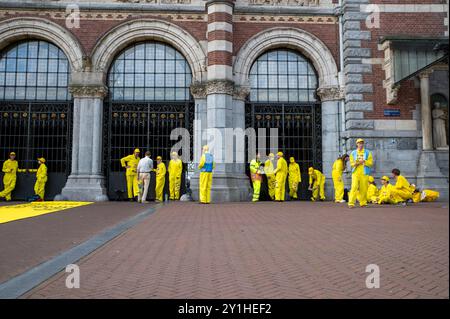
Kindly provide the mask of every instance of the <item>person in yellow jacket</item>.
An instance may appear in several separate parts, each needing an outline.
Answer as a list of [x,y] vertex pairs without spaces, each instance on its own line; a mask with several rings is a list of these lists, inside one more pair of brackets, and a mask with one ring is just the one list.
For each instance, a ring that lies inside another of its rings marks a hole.
[[45,163],[46,162],[45,158],[41,157],[42,158],[38,158],[39,168],[37,169],[30,169],[27,171],[32,172],[36,172],[36,182],[34,188],[34,190],[35,194],[39,196],[42,201],[44,200],[45,190],[45,185],[47,181],[47,167]]
[[170,192],[169,200],[179,200],[180,196],[181,180],[183,167],[183,163],[179,157],[177,152],[171,152],[171,159],[168,166],[169,180],[169,194]]
[[367,200],[371,203],[377,203],[377,199],[379,195],[379,191],[375,183],[374,178],[373,176],[369,176],[368,179],[368,184],[369,182],[367,193]]
[[396,182],[394,186],[394,190],[398,196],[399,197],[405,202],[409,200],[413,201],[412,200],[413,193],[415,189],[415,186],[413,186],[409,183],[405,177],[401,175],[400,170],[396,168],[395,167],[392,171],[393,178],[397,181]]
[[264,171],[266,175],[267,179],[268,187],[268,192],[271,199],[274,200],[275,198],[275,194],[276,178],[274,172],[274,167],[273,163],[274,159],[274,155],[273,153],[269,153],[268,155],[268,159],[265,161],[264,166]]
[[424,189],[426,190],[421,191],[417,189],[416,188],[413,194],[412,199],[414,203],[423,202],[431,202],[436,200],[439,198],[440,194],[438,191],[430,190]]
[[321,201],[325,200],[325,192],[324,188],[325,184],[325,177],[323,173],[318,170],[314,169],[313,167],[309,167],[308,171],[309,177],[309,186],[308,190],[312,191],[312,194],[311,201],[315,201],[319,199],[319,197]]
[[402,201],[400,197],[397,196],[395,192],[394,187],[390,182],[390,181],[389,177],[385,176],[381,177],[381,182],[382,186],[379,191],[379,195],[377,201],[378,204],[397,204]]
[[208,145],[204,145],[202,149],[202,154],[199,165],[198,164],[198,169],[200,169],[199,202],[205,204],[209,204],[211,201],[211,189],[212,185],[213,171],[215,167],[214,157],[210,152],[209,154],[209,149]]
[[5,198],[6,201],[11,201],[12,198],[11,193],[15,189],[17,177],[17,172],[22,170],[18,170],[18,163],[16,159],[15,161],[16,155],[15,151],[9,154],[9,159],[4,162],[2,167],[2,171],[4,174],[3,180],[4,188],[0,193],[0,198]]
[[140,150],[136,148],[133,154],[124,157],[120,160],[122,167],[126,168],[126,175],[127,187],[128,197],[130,201],[131,201],[139,195],[139,186],[137,168],[138,164],[140,160]]
[[162,202],[163,200],[163,195],[165,183],[166,171],[166,167],[164,163],[162,161],[162,157],[158,155],[156,159],[157,163],[157,168],[155,169],[156,173],[156,180],[155,193],[156,201]]
[[298,186],[301,181],[301,173],[300,169],[299,164],[295,162],[295,158],[294,157],[290,157],[289,161],[290,161],[289,165],[288,170],[289,195],[291,199],[297,199],[298,197]]
[[351,152],[350,157],[350,163],[352,170],[352,181],[348,204],[349,208],[354,208],[357,197],[358,195],[359,197],[360,206],[363,207],[367,206],[367,197],[368,181],[368,177],[371,173],[371,168],[373,165],[373,159],[372,152],[364,148],[364,140],[360,138],[356,142],[358,148]]
[[345,169],[346,163],[350,157],[346,154],[345,154],[341,156],[333,163],[332,170],[332,178],[334,186],[335,194],[335,202],[338,203],[343,203],[346,201],[343,199],[344,195],[344,182],[342,177]]
[[284,201],[285,199],[285,194],[286,180],[288,172],[288,168],[286,160],[284,159],[284,155],[281,151],[277,153],[277,161],[276,168],[274,172],[276,178],[275,195],[275,201]]
[[251,179],[253,188],[253,194],[252,201],[254,202],[259,201],[260,193],[262,178],[263,171],[261,167],[262,165],[261,161],[260,160],[260,153],[257,153],[255,159],[251,160],[250,165],[249,163],[250,175]]

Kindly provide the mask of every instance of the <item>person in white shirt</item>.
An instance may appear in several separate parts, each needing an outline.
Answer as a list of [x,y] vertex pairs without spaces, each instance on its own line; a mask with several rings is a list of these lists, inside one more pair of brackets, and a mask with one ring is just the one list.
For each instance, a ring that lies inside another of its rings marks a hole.
[[153,162],[151,158],[150,157],[150,152],[146,150],[145,154],[145,158],[144,156],[139,162],[137,168],[138,178],[139,182],[143,184],[143,191],[142,188],[139,192],[138,198],[138,202],[147,203],[146,199],[147,199],[148,188],[150,183],[150,173],[153,169]]

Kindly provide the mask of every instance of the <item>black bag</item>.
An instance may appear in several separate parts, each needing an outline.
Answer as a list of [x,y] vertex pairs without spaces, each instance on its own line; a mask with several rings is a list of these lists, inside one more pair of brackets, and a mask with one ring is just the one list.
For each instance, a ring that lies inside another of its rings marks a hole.
[[344,192],[343,201],[344,199],[347,203],[349,200],[349,190],[346,188],[344,188]]

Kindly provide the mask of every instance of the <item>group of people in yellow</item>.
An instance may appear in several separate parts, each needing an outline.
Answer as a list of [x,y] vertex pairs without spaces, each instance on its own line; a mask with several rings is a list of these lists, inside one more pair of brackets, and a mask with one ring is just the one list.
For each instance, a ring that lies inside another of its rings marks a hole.
[[136,148],[132,154],[124,157],[120,160],[122,167],[126,168],[127,194],[130,201],[133,201],[137,199],[138,202],[146,203],[148,189],[150,182],[150,172],[156,172],[155,200],[160,202],[163,201],[163,196],[166,179],[166,174],[168,171],[169,177],[169,200],[179,200],[180,198],[181,179],[182,175],[183,165],[181,160],[176,152],[172,152],[168,167],[165,165],[161,156],[157,156],[156,159],[157,164],[155,169],[151,160],[149,151],[145,152],[144,158],[140,159],[140,150]]
[[9,158],[3,163],[2,170],[4,174],[3,179],[4,189],[0,193],[0,198],[3,198],[7,201],[11,201],[12,197],[12,193],[15,189],[17,178],[17,173],[36,173],[36,181],[34,187],[34,191],[38,198],[37,200],[42,201],[44,200],[45,191],[45,187],[47,180],[47,167],[45,163],[47,161],[42,157],[37,159],[39,166],[37,169],[19,169],[18,165],[18,161],[16,159],[16,152],[9,152]]

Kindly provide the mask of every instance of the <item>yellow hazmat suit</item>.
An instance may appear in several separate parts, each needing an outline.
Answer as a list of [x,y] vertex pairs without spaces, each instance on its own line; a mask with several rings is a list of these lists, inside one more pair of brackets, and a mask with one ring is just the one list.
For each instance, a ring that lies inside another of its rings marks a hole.
[[332,178],[334,186],[335,194],[335,202],[339,202],[343,201],[344,193],[344,184],[343,177],[342,179],[344,168],[345,170],[344,162],[342,159],[338,158],[333,164],[332,169]]
[[260,168],[261,164],[261,162],[257,159],[253,159],[250,163],[249,167],[250,169],[250,173],[252,182],[253,190],[253,195],[252,202],[259,201],[262,177]]
[[[122,158],[121,163],[122,167],[126,167],[126,178],[127,184],[128,198],[132,198],[138,196],[139,193],[137,167],[140,160],[140,157],[133,154]],[[140,152],[136,148],[135,154]]]
[[38,169],[31,169],[28,171],[32,172],[36,172],[36,182],[34,188],[34,192],[43,200],[44,200],[45,190],[45,185],[47,181],[47,166],[45,165],[45,161],[44,157],[39,159],[40,165]]
[[424,190],[421,192],[418,191],[413,193],[413,197],[412,198],[414,203],[421,202],[431,202],[436,200],[439,198],[440,194],[438,191],[428,190]]
[[[156,181],[155,194],[156,200],[161,201],[163,201],[163,193],[165,184],[166,168],[165,164],[161,161],[161,162],[157,164],[156,173]],[[161,157],[158,156],[157,159],[161,160]]]
[[288,172],[288,168],[286,160],[283,157],[283,153],[281,152],[276,153],[279,157],[277,161],[276,170],[275,168],[274,173],[276,178],[275,195],[275,200],[278,201],[284,201],[285,197],[285,187],[286,179]]
[[401,198],[403,202],[409,200],[407,199],[412,199],[412,195],[415,188],[415,187],[410,184],[404,176],[400,175],[398,176],[397,177],[396,182],[394,186],[394,190],[397,196]]
[[269,159],[266,160],[264,166],[264,171],[266,175],[267,179],[269,196],[270,196],[273,201],[275,198],[275,194],[276,178],[274,172],[273,158],[274,156],[271,152],[269,155]]
[[0,192],[0,197],[4,197],[7,201],[11,201],[11,194],[12,192],[15,188],[17,176],[18,166],[18,162],[15,160],[7,159],[3,164],[2,170],[4,174],[3,181],[4,187],[3,191]]
[[324,189],[325,183],[325,176],[320,171],[315,169],[311,166],[308,170],[309,178],[309,184],[311,189],[312,187],[312,194],[311,201],[315,201],[319,199],[320,197],[320,200],[325,200],[325,193]]
[[377,200],[379,195],[379,191],[375,184],[374,185],[374,180],[373,176],[369,176],[368,178],[369,186],[368,184],[367,196],[367,200],[372,203],[377,203]]
[[297,195],[298,189],[298,185],[301,181],[301,173],[300,169],[299,164],[295,162],[295,158],[291,156],[288,170],[289,176],[288,175],[289,190],[289,194],[290,198],[295,199],[299,198],[298,197],[298,193]]
[[394,186],[388,183],[382,186],[379,192],[378,203],[379,204],[396,204],[402,201],[400,197],[398,197],[395,193]]
[[175,158],[170,160],[168,167],[169,179],[169,189],[170,197],[168,197],[172,200],[178,200],[180,197],[181,178],[182,174],[183,166],[181,159],[177,158]]
[[215,166],[213,155],[209,153],[209,149],[208,146],[203,146],[203,153],[200,160],[198,167],[200,171],[199,199],[200,203],[211,203],[211,190],[212,184],[213,170]]
[[[371,152],[363,148],[361,150],[355,149],[350,155],[350,164],[352,168],[352,183],[350,192],[349,197],[349,206],[352,207],[354,206],[359,192],[359,196],[360,206],[362,207],[367,205],[368,176],[370,175],[370,169],[373,165],[373,161],[372,152]],[[359,139],[358,142],[364,142],[363,140]],[[360,161],[364,161],[364,164],[361,164]]]

